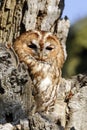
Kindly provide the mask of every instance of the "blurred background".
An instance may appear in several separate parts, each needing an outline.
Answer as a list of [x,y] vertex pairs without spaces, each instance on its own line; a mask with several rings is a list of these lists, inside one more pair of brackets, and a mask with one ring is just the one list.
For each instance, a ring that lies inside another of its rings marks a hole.
[[68,16],[68,17],[70,21],[71,25],[69,33],[66,44],[67,48],[67,50],[68,56],[63,69],[63,76],[67,78],[68,77],[81,73],[83,73],[87,72],[87,0],[65,0],[65,6],[63,14],[63,18],[64,16]]

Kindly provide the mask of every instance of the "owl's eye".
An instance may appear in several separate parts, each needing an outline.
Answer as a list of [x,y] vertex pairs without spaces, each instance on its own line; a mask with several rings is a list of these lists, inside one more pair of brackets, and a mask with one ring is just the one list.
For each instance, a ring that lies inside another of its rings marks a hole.
[[28,45],[28,47],[33,49],[37,49],[37,47],[34,43],[30,43],[32,44]]
[[47,50],[51,51],[53,48],[54,47],[48,46],[47,45],[46,50]]

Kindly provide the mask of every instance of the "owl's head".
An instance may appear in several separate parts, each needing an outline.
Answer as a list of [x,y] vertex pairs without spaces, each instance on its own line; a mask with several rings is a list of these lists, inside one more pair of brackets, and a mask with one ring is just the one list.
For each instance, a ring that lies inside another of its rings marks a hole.
[[[61,68],[63,66],[64,60],[64,52],[62,46],[59,41],[59,40],[56,36],[49,32],[42,31],[38,31],[34,30],[36,31],[29,31],[21,35],[14,43],[14,48],[17,54],[18,54],[19,60],[25,62],[27,64],[29,64],[29,62],[34,61],[46,63],[53,64],[55,61],[58,68]],[[30,59],[32,60],[29,60]]]

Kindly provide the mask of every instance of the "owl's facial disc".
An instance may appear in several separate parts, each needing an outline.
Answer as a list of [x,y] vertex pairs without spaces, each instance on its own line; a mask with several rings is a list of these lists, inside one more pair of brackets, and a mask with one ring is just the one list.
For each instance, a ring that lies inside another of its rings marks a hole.
[[35,60],[41,61],[45,61],[46,60],[49,53],[54,50],[55,46],[54,48],[54,45],[50,44],[52,43],[47,42],[44,44],[43,45],[45,46],[42,46],[41,42],[37,40],[34,39],[30,41],[29,42],[27,45],[28,48],[30,48],[28,49],[32,51],[32,56],[34,56]]
[[46,63],[51,65],[54,64],[54,60],[55,61],[58,67],[61,68],[64,62],[64,52],[59,40],[58,39],[57,37],[52,34],[48,32],[40,31],[32,31],[28,32],[25,32],[27,33],[23,34],[18,38],[14,44],[14,48],[19,57],[20,61],[22,61],[28,64],[30,64],[34,62]]

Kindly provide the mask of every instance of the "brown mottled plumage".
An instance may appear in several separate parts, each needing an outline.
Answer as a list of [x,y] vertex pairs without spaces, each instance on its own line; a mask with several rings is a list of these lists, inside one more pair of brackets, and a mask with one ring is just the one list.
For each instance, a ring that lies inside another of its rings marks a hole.
[[39,112],[43,111],[48,112],[52,111],[56,101],[58,90],[59,85],[61,77],[61,69],[63,65],[64,61],[64,52],[62,46],[59,41],[58,38],[51,33],[50,32],[38,31],[34,30],[36,31],[30,31],[23,34],[15,41],[14,46],[15,52],[16,52],[18,56],[20,61],[24,62],[28,65],[29,71],[33,84],[34,84],[33,93],[37,106],[37,107],[36,111],[40,111]]

